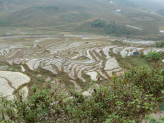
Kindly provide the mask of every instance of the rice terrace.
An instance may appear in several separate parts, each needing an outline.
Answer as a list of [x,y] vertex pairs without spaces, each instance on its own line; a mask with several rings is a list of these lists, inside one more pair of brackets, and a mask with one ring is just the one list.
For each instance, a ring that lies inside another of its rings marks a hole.
[[0,0],[0,93],[2,94],[0,100],[0,122],[27,123],[32,122],[79,123],[159,123],[164,123],[164,104],[163,100],[164,88],[164,18],[162,9],[158,10],[152,5],[148,6],[141,1],[127,0],[123,1],[119,0],[86,0],[82,1],[78,0],[53,0],[47,0],[47,3],[43,0],[30,1],[10,0]]

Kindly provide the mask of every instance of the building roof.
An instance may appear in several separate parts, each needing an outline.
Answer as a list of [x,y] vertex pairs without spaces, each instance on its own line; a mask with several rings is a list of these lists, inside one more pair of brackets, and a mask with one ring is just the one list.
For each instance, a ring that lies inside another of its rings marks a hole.
[[120,9],[118,9],[116,10],[114,11],[118,13],[122,12]]
[[164,30],[160,30],[160,33],[164,33]]
[[122,11],[119,9],[115,10],[118,11]]

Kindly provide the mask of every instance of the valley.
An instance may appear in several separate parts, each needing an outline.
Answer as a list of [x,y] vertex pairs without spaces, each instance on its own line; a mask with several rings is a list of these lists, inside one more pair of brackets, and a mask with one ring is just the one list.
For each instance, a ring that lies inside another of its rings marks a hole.
[[[125,123],[140,122],[157,121],[164,120],[164,116],[162,111],[164,111],[164,101],[162,102],[164,92],[163,88],[164,64],[164,19],[162,7],[159,2],[155,3],[149,0],[145,1],[123,0],[48,0],[0,0],[0,92],[1,96],[0,105],[0,121],[14,123],[18,121],[27,122],[42,122],[52,121],[58,123],[64,122],[71,123],[84,123],[88,122],[93,123]],[[148,1],[151,5],[146,5]],[[157,3],[159,8],[156,7]]]

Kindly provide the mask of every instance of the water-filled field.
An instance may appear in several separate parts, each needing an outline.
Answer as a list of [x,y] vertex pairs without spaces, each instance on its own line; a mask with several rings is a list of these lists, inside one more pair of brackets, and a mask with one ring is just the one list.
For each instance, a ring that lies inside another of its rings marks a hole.
[[[33,84],[39,85],[37,87],[43,86],[47,82],[52,82],[56,86],[67,93],[67,89],[70,85],[75,87],[79,91],[83,91],[84,96],[90,93],[84,89],[89,88],[89,84],[92,80],[93,82],[100,81],[105,82],[110,80],[110,75],[114,73],[118,76],[122,75],[126,69],[120,67],[119,63],[115,57],[119,56],[123,59],[129,56],[133,56],[133,54],[136,50],[140,53],[146,54],[153,48],[145,48],[132,46],[119,46],[112,43],[116,40],[106,36],[95,36],[73,35],[67,35],[63,37],[8,37],[0,39],[0,80],[0,91],[7,95],[11,95],[7,98],[12,99],[14,94],[20,89],[24,90],[27,97],[30,93],[30,89]],[[164,50],[160,49],[152,49],[162,53]]]

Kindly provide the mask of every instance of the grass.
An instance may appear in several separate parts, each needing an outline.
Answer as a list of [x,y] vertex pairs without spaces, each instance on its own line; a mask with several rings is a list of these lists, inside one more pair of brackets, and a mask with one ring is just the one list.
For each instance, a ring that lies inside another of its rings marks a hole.
[[126,46],[128,44],[122,41],[116,40],[111,42],[113,43],[111,44],[122,46]]
[[130,69],[139,65],[148,65],[149,64],[145,58],[139,57],[127,57],[124,59],[122,59],[118,61],[121,68],[124,68],[129,70]]
[[153,67],[157,65],[157,63],[162,63],[161,59],[164,59],[164,58],[162,55],[159,60],[155,60],[151,59],[153,60],[148,60],[145,55],[144,55],[142,51],[141,50],[141,54],[138,56],[127,56],[126,58],[122,58],[121,54],[117,54],[117,55],[113,53],[110,53],[110,56],[114,56],[118,62],[121,68],[125,68],[123,69],[128,70],[141,65],[142,66],[147,65],[151,67]]
[[[136,67],[140,65],[144,65],[153,66],[153,64],[157,64],[158,60],[148,60],[145,55],[144,55],[142,50],[141,49],[141,54],[138,56],[127,56],[126,58],[122,58],[121,54],[120,53],[116,54],[115,54],[111,52],[110,53],[109,55],[112,57],[115,57],[119,64],[121,68],[125,68],[123,69],[128,70],[132,68]],[[116,41],[117,45],[121,45],[119,44],[123,42]],[[129,44],[125,45],[125,46],[129,45],[130,47],[130,44]],[[162,56],[161,59],[163,58]]]

